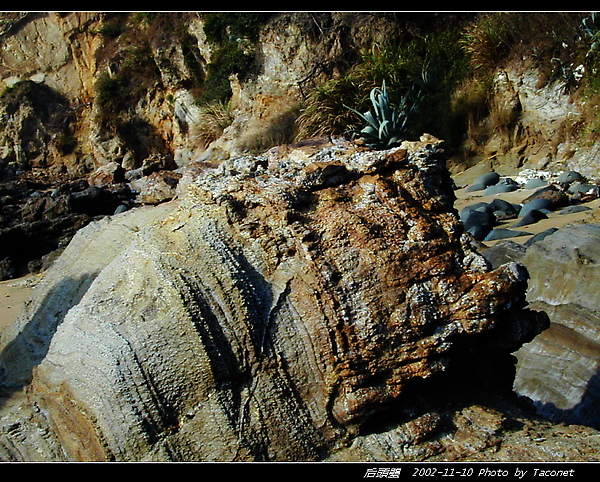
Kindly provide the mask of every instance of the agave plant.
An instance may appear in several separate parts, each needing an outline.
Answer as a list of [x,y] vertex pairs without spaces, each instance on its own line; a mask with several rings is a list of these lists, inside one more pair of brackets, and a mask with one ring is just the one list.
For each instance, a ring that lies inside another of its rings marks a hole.
[[402,97],[400,103],[395,106],[391,104],[384,80],[381,89],[375,87],[370,94],[370,98],[372,105],[372,110],[362,113],[347,106],[346,107],[360,116],[367,124],[361,131],[351,131],[351,133],[356,134],[364,141],[367,146],[378,149],[387,149],[403,141],[408,132],[407,127],[409,117],[415,106],[409,106],[408,94]]
[[588,51],[586,55],[586,58],[593,54],[597,53],[600,48],[600,15],[593,11],[590,16],[583,19],[581,23],[581,27],[590,40],[590,46]]

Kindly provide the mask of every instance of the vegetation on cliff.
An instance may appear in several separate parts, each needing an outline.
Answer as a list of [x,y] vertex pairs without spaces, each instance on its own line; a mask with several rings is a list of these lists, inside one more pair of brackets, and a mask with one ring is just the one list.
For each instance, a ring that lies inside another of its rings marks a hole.
[[[326,49],[312,71],[300,85],[303,96],[296,122],[288,123],[284,141],[324,135],[341,135],[359,126],[361,119],[343,106],[350,106],[363,113],[369,106],[369,92],[385,83],[394,102],[406,98],[417,106],[410,128],[413,140],[423,132],[430,132],[458,150],[469,136],[479,145],[496,129],[509,129],[518,119],[518,111],[501,112],[492,102],[494,74],[515,58],[525,59],[543,75],[542,82],[565,81],[565,88],[585,103],[586,117],[575,127],[594,141],[599,127],[596,112],[600,76],[598,72],[597,21],[592,13],[401,13],[347,14],[339,19],[328,13],[179,13],[140,13],[103,13],[97,33],[104,41],[96,53],[98,66],[109,66],[97,76],[94,96],[99,108],[99,121],[105,130],[122,136],[130,144],[143,141],[136,131],[143,122],[136,106],[154,91],[170,96],[167,78],[171,75],[178,85],[192,93],[199,106],[213,112],[218,105],[224,111],[233,97],[231,76],[242,84],[265,72],[262,32],[282,16],[291,15],[308,44],[319,52],[319,43],[340,47]],[[360,16],[368,17],[386,34],[379,39],[370,31],[364,44],[348,30]],[[190,29],[191,21],[202,21],[205,51],[199,51],[198,34]],[[172,49],[180,51],[187,72],[176,72]],[[215,140],[213,132],[198,137]]]
[[[599,60],[597,45],[597,20],[593,14],[577,13],[498,13],[452,16],[443,21],[436,21],[436,15],[418,22],[419,16],[396,16],[397,28],[394,35],[361,54],[361,58],[342,75],[315,87],[309,94],[299,121],[301,137],[325,134],[342,134],[359,120],[343,109],[352,99],[357,110],[366,109],[371,89],[385,82],[397,98],[419,92],[418,115],[412,126],[414,136],[424,131],[433,133],[458,148],[467,135],[485,137],[493,130],[510,128],[519,117],[513,112],[492,112],[492,76],[511,59],[526,58],[542,73],[546,83],[561,79],[573,95],[587,102],[586,132],[595,136],[598,128],[594,107],[598,105]],[[491,115],[494,119],[487,131],[475,131],[481,120]]]

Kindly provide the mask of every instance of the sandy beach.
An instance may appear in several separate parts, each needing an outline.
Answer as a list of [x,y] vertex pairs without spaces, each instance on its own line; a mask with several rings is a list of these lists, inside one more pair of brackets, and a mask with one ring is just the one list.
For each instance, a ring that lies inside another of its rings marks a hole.
[[[498,223],[497,228],[506,228],[529,233],[533,235],[554,227],[559,229],[569,224],[577,222],[586,222],[599,221],[598,215],[600,214],[600,198],[582,205],[591,208],[588,210],[570,214],[560,214],[558,210],[554,212],[547,214],[548,218],[541,220],[534,224],[524,226],[512,227],[519,219],[508,220]],[[483,196],[482,192],[468,192],[464,188],[456,191],[457,199],[455,203],[456,209],[460,211],[463,207],[480,202],[491,203],[494,199],[499,198],[511,203],[518,204],[522,204],[522,201],[535,192],[535,190],[520,189],[509,193],[505,193],[487,196]],[[520,236],[522,237],[507,238],[519,243],[525,242],[530,236]],[[484,242],[485,246],[490,246],[502,240]]]
[[0,281],[0,330],[2,330],[16,319],[24,304],[29,299],[40,275],[30,275],[25,277],[11,280]]

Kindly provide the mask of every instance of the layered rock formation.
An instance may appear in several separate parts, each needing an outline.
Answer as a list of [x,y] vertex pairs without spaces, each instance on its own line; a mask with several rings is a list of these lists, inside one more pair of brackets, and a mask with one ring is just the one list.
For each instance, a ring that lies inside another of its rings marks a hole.
[[[421,141],[383,152],[364,150],[342,141],[319,141],[274,149],[261,156],[237,157],[203,173],[188,173],[180,183],[180,199],[157,207],[136,209],[92,223],[80,231],[51,269],[16,324],[4,332],[1,343],[2,407],[0,414],[0,457],[4,460],[411,460],[502,459],[516,456],[524,460],[593,460],[598,433],[580,427],[558,428],[537,421],[512,395],[515,366],[514,352],[548,326],[546,315],[526,308],[527,273],[520,264],[509,263],[492,270],[464,239],[440,142],[424,135]],[[541,444],[544,435],[559,430],[574,435],[569,444]],[[537,436],[538,451],[528,445]]]
[[600,357],[598,300],[600,225],[596,223],[574,223],[546,233],[533,243],[523,246],[512,241],[499,244],[486,252],[485,256],[493,262],[519,261],[525,264],[530,274],[527,298],[532,306],[547,313],[551,321],[551,327],[542,333],[532,342],[524,346],[517,354],[519,360],[514,389],[535,401],[539,412],[555,422],[578,423],[600,428],[598,370]]

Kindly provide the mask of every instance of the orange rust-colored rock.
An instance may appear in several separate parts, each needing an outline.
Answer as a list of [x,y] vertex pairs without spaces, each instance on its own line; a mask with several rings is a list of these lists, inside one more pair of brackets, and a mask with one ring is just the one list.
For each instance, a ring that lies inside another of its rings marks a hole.
[[[320,149],[294,146],[230,160],[191,179],[182,178],[179,200],[161,206],[161,216],[133,210],[82,230],[52,269],[19,323],[28,327],[21,335],[2,341],[2,384],[7,388],[31,385],[25,397],[29,406],[43,406],[48,420],[46,442],[54,453],[83,454],[87,440],[75,431],[52,429],[56,420],[83,420],[95,428],[89,444],[97,458],[112,460],[320,460],[335,456],[339,448],[384,424],[398,426],[405,444],[417,445],[447,427],[449,408],[492,397],[510,397],[515,365],[512,353],[547,326],[546,316],[526,309],[527,272],[516,262],[491,270],[480,255],[470,249],[453,205],[454,197],[441,142],[426,135],[421,140],[390,151],[369,151],[343,141],[323,142]],[[35,451],[24,436],[8,452],[17,459]],[[69,403],[49,402],[46,390],[69,394]],[[470,445],[492,447],[497,435],[483,440]],[[107,229],[119,237],[106,244]],[[61,300],[71,300],[55,316]],[[398,448],[397,459],[411,459]],[[440,445],[433,453],[444,456]],[[67,443],[69,451],[57,449]]]

